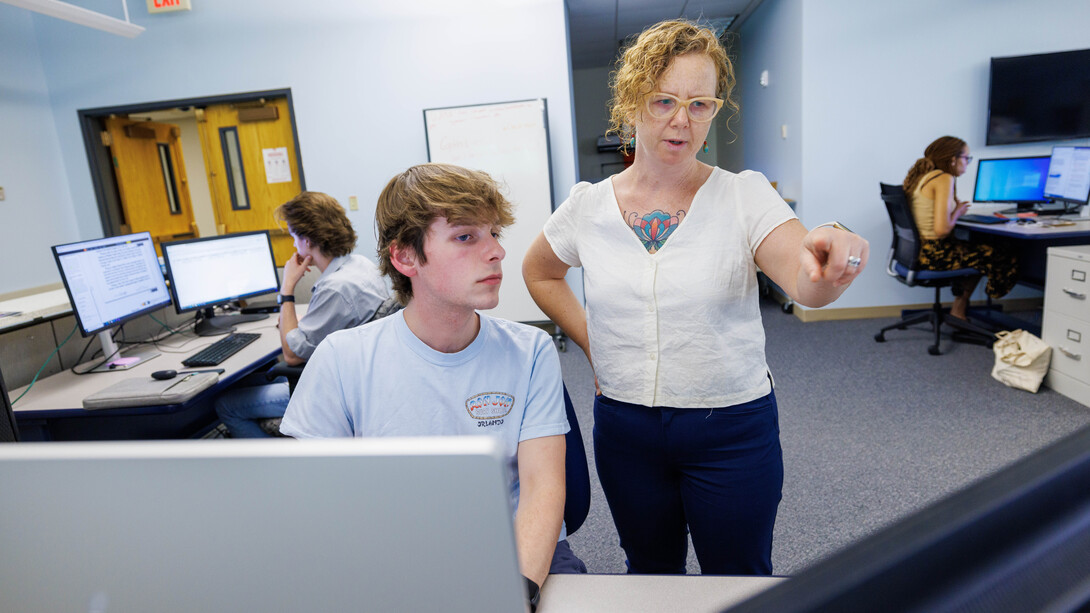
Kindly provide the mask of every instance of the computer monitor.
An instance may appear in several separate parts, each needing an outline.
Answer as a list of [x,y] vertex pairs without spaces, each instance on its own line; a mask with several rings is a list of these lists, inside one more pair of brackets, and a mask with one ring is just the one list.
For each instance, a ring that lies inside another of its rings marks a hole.
[[179,314],[192,311],[198,312],[195,330],[198,335],[207,336],[229,333],[237,323],[268,318],[267,314],[240,314],[214,315],[214,308],[242,299],[279,291],[279,278],[268,231],[256,231],[165,243],[161,245],[175,307]]
[[505,455],[492,437],[460,437],[269,440],[129,441],[0,445],[0,612],[17,613],[48,611],[153,611],[157,613],[299,611],[315,612],[376,611],[510,612],[526,610],[516,550]]
[[160,354],[151,346],[134,346],[120,353],[109,330],[139,316],[167,306],[171,300],[149,231],[54,246],[52,250],[79,327],[83,336],[98,334],[105,360],[92,370],[99,371],[125,370]]
[[871,535],[728,611],[734,613],[773,611],[780,613],[808,613],[832,611],[934,612],[973,611],[1090,611],[1090,428],[1086,428],[928,507]]
[[1016,211],[1031,211],[1034,205],[1047,202],[1044,192],[1050,156],[1034,156],[1029,157],[982,159],[978,164],[973,200],[980,203],[991,202],[1012,203],[1017,205]]
[[1090,196],[1090,147],[1062,146],[1054,146],[1044,191],[1045,196],[1053,200],[1076,205],[1086,205]]
[[6,385],[1,372],[0,374],[0,406],[0,438],[0,443],[9,442],[15,442],[19,441],[19,436],[18,429],[11,402]]

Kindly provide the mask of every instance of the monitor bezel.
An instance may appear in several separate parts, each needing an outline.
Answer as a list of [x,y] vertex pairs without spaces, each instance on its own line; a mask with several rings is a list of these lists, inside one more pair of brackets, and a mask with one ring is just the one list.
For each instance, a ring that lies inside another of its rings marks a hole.
[[[162,252],[170,294],[177,313],[180,314],[209,309],[228,304],[232,302],[266,294],[275,293],[279,291],[281,283],[279,276],[278,267],[272,245],[271,235],[268,230],[241,232],[161,243]],[[266,239],[273,276],[276,281],[274,288],[230,296],[218,301],[183,307],[178,297],[173,271],[170,263],[169,250],[177,245],[224,240],[262,233]]]
[[[1088,189],[1087,196],[1080,200],[1060,195],[1056,195],[1044,194],[1053,201],[1077,205],[1085,205],[1090,203],[1090,189]],[[1082,149],[1090,152],[1090,146],[1062,145],[1053,145],[1053,155],[1056,149],[1071,149],[1075,150]],[[1049,171],[1051,171],[1051,162],[1050,164]]]
[[1043,186],[1042,189],[1042,197],[1039,199],[1005,199],[1001,200],[997,199],[982,200],[977,198],[978,190],[980,186],[981,166],[988,162],[999,162],[1038,159],[1051,160],[1051,155],[1031,155],[1027,156],[1023,156],[1000,158],[988,158],[980,159],[977,164],[976,175],[974,181],[973,198],[973,202],[978,203],[1008,203],[1022,205],[1044,204],[1051,201],[1043,195]]
[[165,300],[94,329],[88,329],[84,322],[69,284],[64,268],[61,263],[61,254],[57,251],[60,249],[112,239],[131,239],[135,237],[145,239],[154,246],[154,242],[149,231],[135,233],[110,237],[105,237],[55,245],[51,249],[68,298],[82,336],[87,337],[124,324],[138,317],[169,306],[173,300],[173,296],[169,288],[160,266],[155,267],[156,271],[164,281],[164,286],[167,290]]

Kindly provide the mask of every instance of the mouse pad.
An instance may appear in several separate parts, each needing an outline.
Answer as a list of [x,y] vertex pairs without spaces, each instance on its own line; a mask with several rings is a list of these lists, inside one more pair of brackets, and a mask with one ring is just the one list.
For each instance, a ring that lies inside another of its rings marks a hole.
[[217,382],[220,374],[213,372],[201,373],[182,373],[174,378],[166,380],[157,380],[147,376],[127,378],[83,399],[83,408],[88,409],[101,409],[178,404],[184,402]]

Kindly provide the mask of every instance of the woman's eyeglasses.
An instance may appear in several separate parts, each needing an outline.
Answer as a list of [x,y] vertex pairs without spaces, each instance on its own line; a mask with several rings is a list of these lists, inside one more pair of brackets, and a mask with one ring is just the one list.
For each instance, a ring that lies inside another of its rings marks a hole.
[[966,164],[970,163],[974,158],[972,157],[974,156],[959,155],[958,157],[965,160]]
[[699,97],[683,100],[672,95],[660,92],[654,92],[647,97],[647,109],[649,114],[656,119],[665,119],[673,117],[677,112],[679,107],[684,107],[689,118],[696,122],[707,122],[712,120],[720,110],[724,102],[722,99],[711,97]]

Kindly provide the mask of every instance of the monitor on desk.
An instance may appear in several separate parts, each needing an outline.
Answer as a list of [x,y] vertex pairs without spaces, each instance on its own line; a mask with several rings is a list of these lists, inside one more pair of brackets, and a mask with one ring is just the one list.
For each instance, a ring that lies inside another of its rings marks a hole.
[[154,349],[144,346],[133,347],[120,352],[109,331],[139,316],[169,305],[171,300],[149,231],[119,236],[53,246],[52,250],[79,327],[84,337],[97,333],[103,350],[104,360],[93,371],[125,370],[159,355]]
[[1046,197],[1066,204],[1079,205],[1086,205],[1090,196],[1090,147],[1062,146],[1054,146],[1044,192]]
[[214,315],[215,307],[228,305],[242,299],[279,291],[279,278],[268,231],[258,231],[187,240],[162,244],[162,250],[177,313],[198,311],[198,319],[195,330],[198,335],[207,336],[229,333],[237,323],[267,318],[267,314],[240,314]]
[[974,202],[987,203],[995,202],[1017,204],[1017,211],[1031,211],[1035,205],[1048,202],[1044,192],[1049,163],[1049,156],[984,159],[979,160],[973,198]]
[[518,565],[504,452],[493,438],[467,437],[58,443],[0,446],[0,578],[0,612],[19,613],[46,611],[152,611],[163,613],[210,611],[304,611],[311,612],[380,611],[505,612],[524,610],[523,582]]
[[729,610],[733,613],[776,611],[780,613],[806,613],[844,611],[933,612],[974,611],[1040,611],[1069,612],[1090,610],[1090,428],[1086,428],[1021,460],[811,566],[786,581]]

